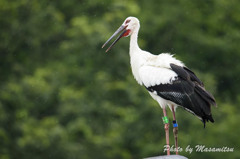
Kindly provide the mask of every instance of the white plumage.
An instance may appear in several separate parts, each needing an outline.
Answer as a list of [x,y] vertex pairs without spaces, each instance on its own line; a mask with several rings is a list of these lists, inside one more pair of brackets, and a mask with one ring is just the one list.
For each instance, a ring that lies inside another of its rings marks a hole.
[[[134,77],[140,85],[144,85],[146,87],[162,84],[171,83],[171,81],[177,77],[177,74],[173,71],[171,70],[170,63],[172,63],[180,66],[184,66],[184,64],[180,61],[176,59],[171,55],[167,53],[163,53],[158,55],[154,55],[146,51],[141,50],[138,45],[137,41],[138,33],[140,26],[138,19],[137,19],[133,17],[126,18],[132,20],[129,22],[132,22],[134,27],[131,33],[130,48],[130,56],[131,66]],[[167,105],[171,106],[170,105],[174,104],[175,109],[176,107],[178,105],[168,100],[166,100],[162,98],[155,93],[150,92],[150,94],[159,104],[162,108],[166,106]]]
[[182,64],[171,56],[172,55],[166,54],[161,54],[157,56],[151,55],[154,57],[151,57],[147,58],[145,62],[138,68],[137,67],[141,82],[147,87],[162,84],[171,83],[171,79],[172,81],[177,75],[173,70],[172,72],[170,65],[168,64],[173,63],[182,66],[184,65]]
[[[121,33],[118,37],[110,46],[106,51],[106,52],[110,50],[115,43],[122,37],[130,36],[130,61],[133,75],[137,82],[148,90],[150,94],[159,104],[162,107],[164,115],[164,119],[166,119],[167,115],[165,106],[169,106],[169,107],[173,114],[173,125],[176,123],[175,112],[177,106],[180,106],[189,112],[195,115],[203,121],[205,128],[205,122],[208,121],[214,122],[213,118],[212,118],[210,106],[212,105],[216,105],[215,99],[210,93],[206,91],[203,84],[193,72],[189,69],[180,61],[175,58],[171,55],[167,53],[163,53],[158,55],[154,55],[146,51],[140,49],[137,42],[138,36],[138,32],[140,28],[140,24],[138,19],[134,17],[128,17],[119,28],[106,42],[102,47],[103,47],[115,36],[119,33]],[[165,123],[166,139],[167,146],[169,144],[168,123]],[[175,145],[177,149],[177,129],[176,125],[175,125],[174,128]],[[167,154],[170,154],[169,149]]]
[[[171,69],[168,61],[174,61],[172,56],[168,54],[161,54],[157,56],[156,56],[153,58],[148,58],[143,65],[139,67],[137,73],[138,71],[140,79],[139,83],[143,84],[146,87],[148,87],[163,84],[171,84],[173,80],[174,80],[177,78],[177,74],[173,71]],[[177,105],[174,103],[168,100],[166,100],[157,95],[156,91],[152,92],[154,93],[150,92],[150,94],[159,104],[162,108],[168,105],[169,106],[174,105],[175,109]],[[163,57],[164,58],[164,62],[160,63],[158,63],[158,60],[163,61],[161,58]]]
[[198,116],[204,123],[209,120],[213,122],[214,120],[212,119],[210,107],[212,105],[216,105],[214,97],[210,93],[206,91],[203,84],[193,72],[185,66],[182,62],[178,60],[168,53],[163,53],[158,55],[154,55],[146,51],[140,49],[137,42],[139,29],[140,29],[140,24],[138,19],[134,17],[128,17],[119,28],[107,41],[103,46],[103,47],[115,36],[119,33],[122,32],[106,51],[110,50],[115,43],[122,37],[130,36],[130,61],[133,75],[136,80],[139,84],[144,86],[148,90],[150,94],[159,104],[164,110],[166,106],[171,106],[175,108],[179,105],[189,112],[193,114]]

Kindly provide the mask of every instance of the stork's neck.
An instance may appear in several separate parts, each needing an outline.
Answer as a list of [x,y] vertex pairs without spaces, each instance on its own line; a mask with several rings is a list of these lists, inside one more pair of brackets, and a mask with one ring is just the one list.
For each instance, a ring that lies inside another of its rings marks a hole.
[[139,47],[137,42],[138,36],[139,27],[135,29],[132,34],[130,38],[130,61],[132,69],[132,74],[133,72],[134,77],[141,86],[142,84],[142,82],[139,76],[139,70],[138,72],[140,65],[141,67],[142,57],[142,52],[143,52]]
[[138,45],[138,35],[139,27],[137,27],[133,32],[130,38],[130,56],[134,56],[132,55],[136,54],[141,50]]

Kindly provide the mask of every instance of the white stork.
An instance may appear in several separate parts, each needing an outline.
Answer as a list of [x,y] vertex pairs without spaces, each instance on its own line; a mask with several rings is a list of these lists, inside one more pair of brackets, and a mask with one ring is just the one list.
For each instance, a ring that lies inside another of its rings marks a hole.
[[208,121],[214,122],[211,112],[211,105],[217,106],[214,97],[210,93],[206,91],[203,84],[196,75],[181,62],[168,53],[163,53],[158,55],[154,55],[146,51],[140,49],[137,42],[139,29],[140,29],[140,24],[138,19],[134,17],[128,17],[112,36],[110,37],[102,47],[102,48],[114,37],[118,34],[121,33],[117,38],[110,46],[106,51],[106,52],[110,50],[113,46],[120,38],[130,36],[130,60],[132,71],[134,77],[138,83],[146,88],[154,100],[155,99],[157,101],[163,110],[163,119],[166,136],[166,144],[168,148],[167,153],[170,156],[169,143],[169,122],[167,117],[166,108],[167,105],[173,113],[173,130],[175,141],[175,146],[176,154],[178,154],[178,144],[177,140],[178,128],[175,115],[176,107],[179,106],[198,117],[204,124],[205,128],[205,122]]

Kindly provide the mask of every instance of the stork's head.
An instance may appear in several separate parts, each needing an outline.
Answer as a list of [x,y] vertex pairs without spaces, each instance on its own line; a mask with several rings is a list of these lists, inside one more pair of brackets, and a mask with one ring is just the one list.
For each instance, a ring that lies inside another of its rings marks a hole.
[[102,48],[114,37],[120,33],[121,33],[117,38],[110,46],[106,51],[106,52],[110,50],[116,43],[120,38],[125,37],[131,36],[134,31],[139,29],[140,25],[139,20],[137,18],[133,17],[130,17],[126,18],[122,25],[118,28],[114,34],[108,39],[102,47]]

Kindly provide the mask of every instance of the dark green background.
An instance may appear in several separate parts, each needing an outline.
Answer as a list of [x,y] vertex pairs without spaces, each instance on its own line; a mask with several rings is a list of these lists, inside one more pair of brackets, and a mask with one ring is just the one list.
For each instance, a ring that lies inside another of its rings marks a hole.
[[[165,137],[162,120],[162,111],[158,105],[149,95],[146,90],[137,84],[131,73],[129,61],[129,38],[121,39],[107,55],[101,46],[128,16],[137,16],[142,24],[139,35],[139,44],[141,48],[156,54],[163,52],[170,52],[192,69],[205,84],[206,88],[216,96],[218,107],[212,109],[215,124],[208,123],[204,130],[202,122],[192,115],[180,109],[176,110],[179,126],[179,145],[184,149],[189,145],[193,148],[197,145],[204,145],[208,147],[226,147],[234,148],[234,152],[207,153],[194,151],[190,154],[184,150],[181,154],[193,159],[208,158],[235,159],[240,156],[239,146],[240,142],[239,113],[240,93],[240,1],[228,0],[207,0],[203,1],[195,0],[133,0],[129,1],[125,0],[20,0],[0,0],[0,128],[0,159],[7,159],[136,159],[164,154]],[[171,130],[170,143],[174,144]]]

